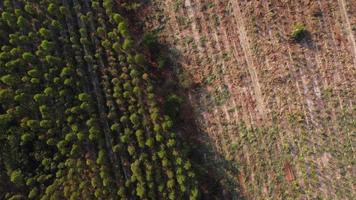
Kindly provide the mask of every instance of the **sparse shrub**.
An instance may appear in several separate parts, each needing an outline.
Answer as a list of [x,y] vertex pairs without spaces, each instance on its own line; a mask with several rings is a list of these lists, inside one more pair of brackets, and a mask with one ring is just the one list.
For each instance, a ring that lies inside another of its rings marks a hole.
[[174,94],[169,96],[164,104],[164,106],[163,108],[166,114],[168,115],[173,119],[175,119],[179,117],[180,108],[183,101],[184,100],[180,97]]
[[300,41],[305,38],[307,31],[307,30],[304,24],[301,24],[300,23],[296,24],[293,28],[293,30],[291,36],[292,40],[299,42]]
[[132,3],[123,3],[122,5],[126,10],[131,11],[135,11],[139,9],[142,5],[142,4],[134,2]]
[[161,69],[168,65],[169,59],[168,58],[164,56],[160,56],[160,58],[159,56],[157,60],[158,62],[158,68]]
[[158,39],[156,34],[152,33],[148,33],[144,35],[142,40],[142,44],[147,47],[148,47],[151,52],[154,52],[155,48],[156,50],[158,46]]
[[190,89],[188,88],[192,87],[193,83],[193,81],[189,73],[185,71],[184,71],[182,72],[178,75],[178,76],[180,84],[180,86],[184,89]]

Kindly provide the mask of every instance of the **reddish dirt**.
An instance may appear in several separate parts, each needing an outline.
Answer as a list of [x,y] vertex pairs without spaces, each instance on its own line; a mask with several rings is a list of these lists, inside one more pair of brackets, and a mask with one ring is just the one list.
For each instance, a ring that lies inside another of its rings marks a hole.
[[295,176],[293,171],[292,168],[292,167],[289,162],[287,162],[284,164],[284,168],[285,178],[288,182],[294,181],[292,180],[295,180]]

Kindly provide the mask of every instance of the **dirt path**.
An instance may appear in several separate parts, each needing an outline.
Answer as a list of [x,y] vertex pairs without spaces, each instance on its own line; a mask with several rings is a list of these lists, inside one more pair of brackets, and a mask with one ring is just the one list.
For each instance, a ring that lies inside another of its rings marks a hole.
[[258,75],[255,68],[257,66],[254,62],[253,54],[251,52],[251,48],[245,27],[243,19],[244,19],[241,13],[241,9],[237,0],[233,0],[233,4],[235,20],[238,26],[239,36],[241,43],[241,45],[243,49],[247,63],[249,72],[252,80],[255,95],[257,102],[257,106],[260,114],[264,119],[268,113],[266,111],[264,100],[264,98],[261,91],[261,87],[258,79]]
[[[350,22],[349,17],[346,10],[345,0],[338,0],[339,6],[340,4],[340,9],[343,15],[345,24],[346,24],[346,28],[349,39],[349,42],[351,43],[352,53],[353,51],[354,65],[355,69],[356,67],[356,44],[354,35],[351,26]],[[356,6],[355,4],[354,6]]]

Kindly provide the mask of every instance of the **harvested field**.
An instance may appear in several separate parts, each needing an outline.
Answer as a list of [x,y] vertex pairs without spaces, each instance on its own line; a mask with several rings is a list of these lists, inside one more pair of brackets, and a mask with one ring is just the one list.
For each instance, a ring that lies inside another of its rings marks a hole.
[[[248,199],[356,199],[356,168],[355,164],[356,126],[356,47],[355,43],[356,31],[356,2],[351,0],[295,0],[273,1],[239,0],[154,0],[145,6],[142,18],[145,22],[145,31],[159,30],[160,41],[180,53],[178,74],[189,74],[194,87],[187,87],[188,100],[194,109],[194,115],[201,132],[195,137],[202,138],[208,137],[217,154],[223,155],[224,159],[237,165],[240,172],[230,174],[236,184],[229,189],[239,191]],[[307,31],[301,41],[292,41],[293,27],[297,24],[302,24]]]

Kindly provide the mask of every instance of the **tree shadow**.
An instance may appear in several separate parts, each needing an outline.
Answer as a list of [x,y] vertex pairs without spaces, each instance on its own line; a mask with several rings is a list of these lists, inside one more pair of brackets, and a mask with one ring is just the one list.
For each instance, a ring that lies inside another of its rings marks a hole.
[[[243,199],[239,190],[239,185],[237,178],[239,174],[237,162],[228,160],[221,154],[217,150],[212,139],[204,131],[200,129],[194,113],[194,107],[188,98],[190,92],[205,90],[199,83],[195,83],[189,71],[184,70],[181,65],[182,61],[186,61],[179,50],[173,46],[159,41],[159,36],[160,28],[151,32],[144,30],[143,26],[135,26],[137,35],[138,47],[145,54],[148,59],[146,63],[154,76],[155,85],[159,88],[156,92],[159,98],[159,102],[162,106],[169,95],[174,94],[182,98],[183,102],[180,106],[179,116],[174,119],[174,130],[177,134],[179,143],[181,143],[186,154],[192,163],[192,166],[197,173],[201,195],[200,200],[239,200]],[[130,22],[136,24],[141,20],[137,20],[137,15],[133,14]]]
[[313,41],[311,32],[307,30],[305,30],[302,36],[301,37],[301,38],[296,39],[292,39],[292,42],[296,44],[298,44],[303,47],[311,50],[315,50],[316,49],[314,41]]
[[180,113],[178,119],[175,119],[175,128],[180,140],[187,149],[187,154],[197,172],[197,176],[199,179],[200,188],[202,192],[201,199],[205,200],[223,200],[221,199],[232,200],[243,199],[239,190],[239,185],[237,178],[239,174],[237,163],[226,159],[222,154],[218,152],[212,139],[204,131],[200,129],[195,116],[194,107],[188,98],[190,92],[205,90],[206,89],[199,84],[194,82],[191,74],[183,69],[180,63],[183,58],[179,51],[175,48],[169,45],[160,43],[158,48],[163,52],[165,57],[169,58],[167,67],[161,70],[162,77],[158,82],[161,91],[161,95],[166,96],[171,93],[177,94],[178,96],[183,97],[184,101],[180,109]]

